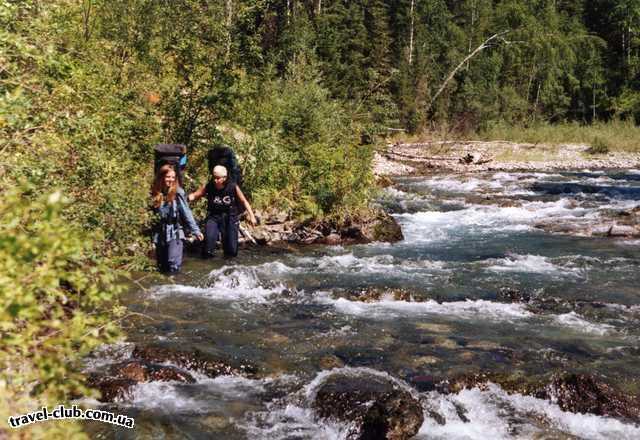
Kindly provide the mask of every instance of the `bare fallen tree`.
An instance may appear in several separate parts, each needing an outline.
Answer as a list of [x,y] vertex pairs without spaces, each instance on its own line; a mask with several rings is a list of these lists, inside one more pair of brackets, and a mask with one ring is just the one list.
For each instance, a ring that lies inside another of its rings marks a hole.
[[431,100],[427,108],[427,112],[431,109],[436,100],[446,87],[447,85],[455,75],[466,63],[483,50],[494,45],[496,42],[501,41],[508,44],[509,42],[502,37],[510,31],[507,30],[493,35],[487,39],[474,50],[465,57],[449,74]]

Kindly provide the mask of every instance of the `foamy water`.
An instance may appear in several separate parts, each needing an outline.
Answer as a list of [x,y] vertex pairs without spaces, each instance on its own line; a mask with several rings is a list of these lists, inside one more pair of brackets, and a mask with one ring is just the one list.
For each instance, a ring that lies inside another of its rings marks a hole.
[[582,271],[580,269],[554,264],[550,258],[538,255],[514,255],[501,259],[495,260],[486,270],[501,273],[510,272],[544,274],[554,276],[580,276]]
[[383,296],[379,301],[369,302],[353,301],[343,298],[336,299],[326,296],[319,298],[323,303],[330,304],[338,311],[345,314],[377,319],[394,319],[400,317],[427,317],[431,315],[445,315],[461,319],[476,320],[510,321],[516,319],[531,317],[532,315],[523,305],[499,303],[486,300],[476,300],[456,301],[439,303],[432,300],[421,302],[413,302],[394,300],[388,296]]
[[[428,416],[417,437],[421,439],[483,440],[489,438],[496,439],[533,438],[536,434],[551,431],[552,438],[569,435],[587,439],[633,439],[640,438],[640,426],[623,423],[615,419],[588,414],[576,414],[563,411],[555,404],[528,396],[507,393],[495,384],[490,384],[486,392],[476,388],[445,396],[434,392],[429,394],[430,407],[446,419],[444,426]],[[547,424],[534,422],[534,416],[547,422]],[[461,410],[465,419],[459,416]]]
[[[345,439],[349,425],[318,418],[311,405],[318,387],[332,374],[372,375],[389,380],[419,398],[425,409],[425,420],[417,439],[526,439],[533,438],[640,439],[640,427],[612,418],[566,412],[550,402],[516,394],[510,395],[496,385],[452,394],[420,393],[402,380],[420,376],[446,376],[453,372],[503,371],[535,376],[556,371],[588,371],[627,383],[640,367],[636,355],[640,338],[640,298],[637,294],[638,240],[615,240],[552,235],[535,228],[539,222],[598,224],[608,211],[629,211],[640,204],[632,197],[640,182],[623,175],[586,170],[582,173],[493,173],[401,179],[398,186],[385,189],[381,205],[390,206],[406,237],[402,242],[349,246],[301,247],[287,254],[241,251],[241,257],[213,270],[195,269],[196,283],[177,277],[178,284],[154,286],[134,300],[134,310],[149,316],[135,339],[159,341],[187,349],[207,347],[253,363],[267,379],[250,379],[227,376],[211,379],[194,372],[195,384],[169,382],[140,384],[133,389],[133,400],[119,404],[145,414],[168,416],[172,429],[196,437],[293,439]],[[130,347],[105,353],[87,362],[92,369],[125,359]],[[506,288],[532,300],[510,301],[499,294]],[[377,300],[357,301],[354,297],[370,290]],[[565,183],[575,183],[566,194],[551,194]],[[608,188],[596,193],[582,192],[584,185]],[[231,429],[216,431],[216,420]],[[327,365],[347,365],[330,371]]]

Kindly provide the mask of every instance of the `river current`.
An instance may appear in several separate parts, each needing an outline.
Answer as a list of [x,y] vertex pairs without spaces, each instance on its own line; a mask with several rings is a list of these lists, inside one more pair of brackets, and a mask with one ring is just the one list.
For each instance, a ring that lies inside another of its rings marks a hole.
[[[347,427],[316,419],[309,406],[314,390],[333,367],[355,376],[364,372],[392,376],[424,403],[425,420],[417,439],[482,439],[541,438],[640,439],[640,426],[612,418],[565,412],[552,402],[506,392],[497,385],[446,394],[421,389],[418,378],[426,376],[446,378],[456,374],[489,371],[524,377],[557,371],[599,374],[628,394],[640,395],[640,241],[550,234],[535,227],[539,222],[597,222],[605,212],[629,210],[640,205],[640,170],[610,172],[441,174],[428,177],[401,178],[383,192],[378,202],[399,221],[405,237],[402,242],[346,246],[309,246],[284,252],[276,250],[242,251],[238,259],[205,261],[189,259],[174,283],[133,288],[123,301],[136,316],[126,323],[129,342],[104,351],[89,362],[102,363],[123,358],[135,343],[163,342],[184,350],[192,349],[247,361],[259,367],[263,380],[226,376],[210,379],[195,373],[196,384],[157,382],[136,385],[132,400],[112,405],[116,412],[126,413],[137,419],[134,431],[106,426],[90,427],[98,438],[342,439]],[[505,299],[504,292],[516,292],[545,306],[536,308],[533,301]],[[363,301],[357,298],[360,291],[379,292],[375,300]]]

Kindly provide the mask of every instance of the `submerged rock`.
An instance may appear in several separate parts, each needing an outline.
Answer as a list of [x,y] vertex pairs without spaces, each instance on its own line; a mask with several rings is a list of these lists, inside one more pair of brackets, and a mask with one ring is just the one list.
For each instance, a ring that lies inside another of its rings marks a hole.
[[418,432],[424,420],[423,411],[419,401],[392,379],[382,376],[364,373],[358,375],[344,374],[338,371],[327,378],[318,388],[312,405],[319,417],[349,423],[350,427],[347,435],[348,439],[365,439],[369,440],[380,439],[398,440],[411,438]]
[[95,371],[88,376],[88,386],[101,391],[101,402],[111,402],[117,400],[126,400],[131,398],[131,389],[135,384],[156,381],[174,381],[184,383],[194,383],[195,379],[187,370],[196,371],[211,377],[216,377],[222,375],[241,375],[245,376],[255,373],[255,369],[247,364],[233,365],[229,362],[210,358],[197,350],[192,351],[181,351],[159,346],[136,346],[129,359],[109,365],[100,371]]
[[533,227],[552,233],[564,234],[576,236],[583,236],[623,238],[633,238],[640,237],[640,222],[636,219],[637,215],[632,211],[626,212],[626,211],[614,213],[612,212],[602,214],[602,217],[596,220],[572,219],[559,219],[547,220],[536,223]]
[[103,377],[93,376],[88,378],[88,385],[100,392],[100,397],[98,400],[102,402],[110,402],[126,400],[130,400],[132,397],[132,389],[138,382],[134,380],[126,378]]
[[531,299],[531,294],[513,287],[506,286],[500,288],[497,293],[497,300],[503,302],[529,302]]
[[161,346],[153,345],[143,347],[136,346],[132,353],[132,357],[144,360],[148,362],[163,363],[171,363],[183,368],[199,372],[213,378],[222,375],[237,375],[246,376],[256,374],[256,368],[246,363],[235,363],[233,364],[226,360],[214,359],[197,350],[189,351],[176,350]]
[[187,372],[173,366],[150,363],[138,360],[131,360],[122,363],[113,365],[110,368],[112,376],[130,379],[138,382],[159,381],[176,381],[188,383],[194,383],[195,379]]
[[388,289],[371,287],[363,289],[351,291],[348,292],[347,296],[351,301],[372,302],[376,302],[386,298],[392,299],[396,301],[406,301],[408,302],[413,301],[411,294],[407,291],[403,289]]
[[132,387],[139,383],[155,381],[175,381],[185,383],[194,383],[195,379],[187,372],[173,366],[156,364],[134,359],[110,365],[107,372],[103,373],[94,373],[89,377],[88,382],[89,386],[100,391],[101,395],[100,401],[107,402],[111,402],[117,400],[126,400],[131,398],[131,391]]
[[554,376],[544,390],[545,397],[558,404],[563,410],[578,413],[590,413],[598,415],[629,419],[640,423],[640,399],[626,396],[611,386],[591,375],[571,373],[573,374],[563,374]]
[[526,377],[497,373],[478,373],[461,375],[439,383],[436,388],[443,393],[458,392],[464,389],[469,389],[473,388],[486,389],[489,383],[496,383],[509,393],[517,393],[551,401],[557,404],[562,410],[577,413],[587,413],[631,420],[636,423],[640,422],[640,398],[626,395],[595,376],[586,374],[566,373],[557,373],[550,377]]

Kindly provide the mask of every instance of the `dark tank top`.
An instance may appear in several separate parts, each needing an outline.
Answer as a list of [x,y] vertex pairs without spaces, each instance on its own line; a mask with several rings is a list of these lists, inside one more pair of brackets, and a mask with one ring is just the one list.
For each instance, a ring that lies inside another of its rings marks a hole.
[[232,215],[237,215],[236,188],[236,184],[232,181],[228,181],[222,189],[216,189],[214,183],[210,181],[207,183],[206,192],[208,203],[208,216],[212,216],[225,214]]

